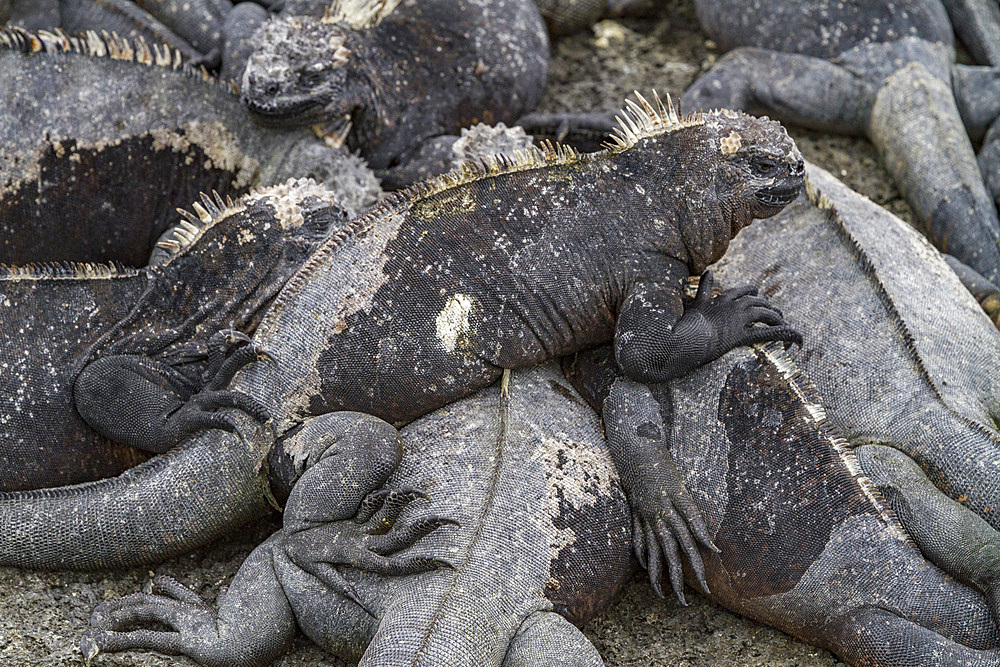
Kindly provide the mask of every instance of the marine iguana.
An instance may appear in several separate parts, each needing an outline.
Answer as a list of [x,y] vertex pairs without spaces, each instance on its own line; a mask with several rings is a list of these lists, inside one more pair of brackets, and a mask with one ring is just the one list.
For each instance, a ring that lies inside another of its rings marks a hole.
[[[740,284],[748,280],[760,286],[761,294],[781,309],[788,321],[811,333],[797,361],[822,394],[830,419],[854,446],[871,443],[892,447],[914,459],[946,494],[980,515],[995,528],[1000,526],[1000,485],[995,471],[1000,465],[1000,436],[997,429],[1000,383],[993,369],[1000,367],[1000,334],[938,253],[899,218],[850,190],[820,168],[809,165],[809,197],[801,199],[774,218],[741,234],[715,270],[721,284]],[[779,245],[762,243],[779,232],[786,242]]]
[[270,125],[352,124],[346,141],[385,179],[387,170],[407,163],[422,144],[442,135],[457,135],[460,129],[481,122],[510,124],[535,106],[545,86],[549,60],[548,41],[545,26],[533,1],[515,0],[499,3],[486,0],[423,0],[419,2],[337,0],[330,5],[313,1],[286,4],[281,16],[267,23],[253,40],[257,45],[243,73],[241,92],[244,103],[260,122]]
[[218,192],[222,197],[241,195],[255,186],[275,185],[294,177],[314,176],[342,195],[344,207],[354,210],[372,202],[380,193],[376,180],[360,159],[341,148],[332,148],[309,132],[258,128],[252,123],[232,91],[207,77],[204,71],[187,66],[178,52],[146,43],[92,33],[77,38],[60,31],[35,33],[0,28],[0,87],[7,92],[0,108],[0,263],[23,265],[30,262],[113,262],[136,268],[144,266],[159,236],[177,221],[175,209],[196,201],[199,192]]
[[[250,404],[213,386],[213,379],[241,357],[254,358],[254,349],[240,347],[282,285],[328,234],[345,225],[348,215],[333,192],[305,179],[255,191],[237,203],[207,198],[194,206],[196,212],[165,233],[146,266],[136,269],[109,264],[45,263],[17,267],[0,264],[0,369],[0,492],[66,485],[116,475],[148,458],[148,453],[106,438],[89,428],[74,407],[72,387],[75,378],[90,354],[144,351],[157,364],[154,376],[149,365],[137,370],[150,379],[166,383],[181,396],[197,395],[206,386],[225,402],[253,408]],[[226,427],[218,415],[194,412],[203,426]],[[235,329],[220,337],[212,334],[225,327]],[[232,211],[227,217],[216,215],[221,207]],[[231,361],[224,361],[229,347],[235,347]],[[132,400],[127,394],[109,400]]]
[[[800,335],[763,301],[741,288],[683,311],[680,281],[718,258],[736,233],[755,217],[773,215],[795,196],[802,179],[802,158],[779,124],[728,111],[680,118],[669,106],[654,106],[641,100],[630,105],[614,144],[602,153],[582,155],[565,148],[534,149],[514,160],[498,157],[390,196],[328,239],[286,284],[257,329],[253,343],[272,354],[279,364],[253,365],[236,376],[231,388],[265,404],[279,439],[308,417],[346,408],[367,411],[393,422],[415,418],[495,381],[505,368],[529,365],[614,338],[619,361],[628,372],[649,380],[678,376],[740,344],[768,340],[800,341]],[[0,499],[0,519],[12,541],[0,546],[0,562],[36,566],[96,567],[161,558],[217,536],[228,518],[222,509],[207,518],[175,496],[176,482],[218,456],[228,465],[196,473],[213,499],[222,493],[245,512],[264,510],[256,469],[271,443],[264,431],[244,422],[238,437],[214,432],[192,437],[158,464],[135,469],[124,482],[45,494],[40,507],[15,494]],[[172,445],[170,435],[184,430],[190,414],[172,407],[184,398],[138,378],[133,371],[151,364],[145,356],[95,355],[77,378],[73,396],[85,420],[111,439],[160,450]],[[134,397],[123,413],[113,416],[105,398],[110,387]],[[88,523],[86,533],[66,529],[66,516]],[[661,495],[657,502],[673,505],[679,498]],[[36,545],[29,553],[14,544]]]
[[[996,71],[989,67],[970,67],[954,64],[954,40],[945,10],[937,0],[878,0],[777,2],[722,0],[696,0],[696,6],[702,27],[725,50],[734,49],[686,91],[680,105],[686,110],[726,107],[773,115],[782,121],[826,131],[867,136],[878,148],[884,164],[913,208],[922,230],[942,251],[948,252],[995,283],[1000,281],[1000,223],[993,200],[986,191],[967,132],[977,139],[1000,113],[1000,96],[996,95]],[[1000,26],[996,26],[996,48],[1000,53]]]
[[[942,495],[911,460],[890,447],[867,443],[854,450],[827,418],[826,401],[780,347],[756,345],[754,351],[739,349],[685,377],[650,389],[618,387],[609,348],[580,354],[565,364],[568,375],[587,401],[603,410],[609,442],[617,438],[668,447],[705,516],[719,553],[707,553],[704,560],[711,598],[728,608],[827,649],[853,665],[905,666],[950,664],[1000,665],[1000,636],[997,632],[997,593],[1000,582],[1000,535],[974,514]],[[916,528],[913,543],[892,509],[905,511],[906,528]],[[915,546],[941,567],[932,566]]]
[[[84,655],[141,647],[186,654],[207,665],[267,665],[288,648],[298,628],[328,652],[360,664],[602,665],[597,651],[576,627],[607,605],[635,570],[629,544],[628,508],[594,412],[581,400],[554,364],[514,371],[504,380],[408,424],[399,434],[389,424],[360,413],[332,413],[317,417],[272,452],[271,476],[277,488],[296,480],[284,513],[283,528],[250,554],[216,610],[167,577],[154,580],[154,593],[109,601],[92,615],[96,629],[83,640]],[[425,489],[431,500],[391,512],[398,527],[386,535],[364,535],[363,527],[377,524],[362,499],[391,473],[389,488]],[[442,558],[452,566],[409,577],[371,575],[366,564],[352,565],[360,552],[367,563],[388,563],[384,556],[423,537],[402,556],[420,566]],[[160,617],[176,632],[116,632],[132,619],[142,625]],[[356,513],[365,526],[349,522]]]
[[[296,479],[280,530],[249,555],[216,607],[167,576],[154,577],[150,591],[99,604],[81,644],[85,656],[140,648],[190,656],[205,665],[267,665],[290,645],[298,628],[325,650],[362,665],[418,664],[602,666],[596,649],[575,627],[607,604],[633,568],[630,511],[595,414],[550,364],[511,372],[508,382],[488,388],[404,426],[401,463],[389,479],[390,488],[427,488],[432,502],[392,511],[394,536],[364,535],[372,511],[361,498],[384,478],[357,484],[358,471],[387,470],[395,433],[389,425],[356,413],[333,413],[316,418],[272,453],[271,477],[280,485]],[[664,411],[649,392],[604,409],[607,438],[646,439],[663,448],[666,437],[693,490],[709,508],[712,531],[727,549],[707,557],[714,600],[829,649],[857,664],[916,665],[921,656],[938,655],[959,664],[1000,665],[999,639],[984,598],[924,560],[899,528],[881,493],[896,493],[924,503],[918,520],[946,534],[955,506],[924,480],[886,470],[876,490],[823,416],[814,391],[780,349],[738,350],[663,388]],[[381,555],[419,540],[401,557],[420,564],[441,557],[453,566],[403,578],[369,574],[370,563],[390,565]],[[583,369],[587,398],[600,383],[590,369]],[[996,565],[979,573],[995,587]],[[945,554],[961,569],[963,552]],[[346,520],[358,513],[361,525]],[[448,519],[458,525],[438,529]]]

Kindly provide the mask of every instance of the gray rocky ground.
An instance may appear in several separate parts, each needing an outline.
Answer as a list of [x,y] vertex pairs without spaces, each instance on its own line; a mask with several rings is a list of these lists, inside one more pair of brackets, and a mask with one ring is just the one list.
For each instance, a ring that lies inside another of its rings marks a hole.
[[[568,37],[555,44],[549,88],[540,111],[616,109],[633,89],[680,95],[687,85],[710,67],[719,54],[698,27],[690,0],[674,0],[654,19],[601,22],[591,31]],[[767,627],[734,615],[688,590],[689,607],[657,598],[643,577],[637,577],[617,605],[589,624],[586,630],[610,666],[641,665],[767,665],[811,667],[840,665],[834,656]],[[82,665],[77,645],[92,607],[101,600],[138,591],[149,575],[149,569],[89,574],[63,572],[40,573],[0,567],[0,665]],[[913,216],[878,163],[874,148],[865,141],[790,128],[806,158],[828,169],[854,188],[911,222]],[[251,549],[278,525],[273,517],[241,530],[231,538],[153,568],[155,572],[168,573],[213,600]],[[133,653],[96,658],[95,667],[118,665],[194,665],[190,659]],[[341,664],[303,641],[299,647],[277,664],[285,667]]]

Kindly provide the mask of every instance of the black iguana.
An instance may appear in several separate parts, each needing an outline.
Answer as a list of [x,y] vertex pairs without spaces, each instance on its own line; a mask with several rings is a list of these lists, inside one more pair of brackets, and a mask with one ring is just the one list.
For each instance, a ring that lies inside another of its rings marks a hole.
[[[427,488],[431,503],[401,506],[412,497],[384,489],[373,493],[396,501],[388,513],[393,532],[376,535],[365,494],[382,483],[400,455],[391,426],[359,413],[332,413],[313,420],[272,454],[272,479],[295,482],[281,529],[249,556],[215,607],[167,576],[154,577],[150,591],[99,604],[82,643],[83,654],[141,649],[189,655],[205,665],[266,665],[290,646],[299,629],[325,650],[360,665],[441,664],[515,667],[545,665],[598,667],[604,663],[595,649],[575,627],[607,604],[633,568],[630,510],[594,414],[552,366],[513,371],[509,379],[404,426],[402,456],[388,488]],[[880,491],[859,473],[856,460],[826,421],[811,387],[780,349],[737,350],[658,393],[667,411],[648,393],[617,395],[603,408],[608,439],[646,440],[662,448],[666,436],[691,488],[711,511],[709,523],[726,550],[707,557],[714,600],[824,647],[857,664],[899,665],[940,664],[1000,665],[999,638],[984,598],[921,558],[887,508],[881,493],[897,493],[922,504],[919,520],[947,535],[957,507],[918,475],[881,472]],[[405,577],[375,575],[368,570],[426,566],[443,557],[453,567]],[[944,571],[954,562],[960,574],[966,552],[952,550]],[[979,574],[995,588],[996,564]],[[584,371],[591,384],[601,376]]]
[[542,19],[532,0],[512,0],[500,3],[484,0],[424,0],[420,2],[369,0],[362,2],[339,0],[331,4],[309,1],[286,4],[281,16],[267,23],[253,40],[257,45],[247,64],[241,87],[242,100],[260,122],[277,125],[352,124],[347,139],[382,177],[384,171],[407,163],[423,144],[441,135],[457,135],[460,129],[481,122],[510,124],[535,106],[545,86],[549,60],[548,40]]
[[[865,135],[877,146],[885,166],[912,207],[924,233],[938,246],[996,283],[1000,280],[1000,227],[994,202],[986,189],[967,133],[978,139],[1000,111],[996,71],[990,67],[973,67],[954,64],[954,39],[945,9],[937,0],[853,0],[846,2],[825,0],[789,1],[697,0],[696,5],[703,28],[724,50],[733,49],[685,93],[681,105],[685,110],[724,107],[774,115],[782,121],[830,132]],[[994,52],[1000,55],[1000,22],[994,32]],[[995,17],[983,16],[983,22],[1000,21],[1000,11]]]
[[[41,263],[22,267],[0,266],[0,492],[67,485],[115,475],[147,458],[149,454],[99,435],[82,420],[73,403],[73,381],[90,355],[143,349],[163,370],[147,377],[169,381],[180,396],[191,396],[210,383],[222,367],[229,342],[238,347],[239,332],[252,333],[262,314],[280,288],[328,233],[342,227],[348,218],[334,193],[306,179],[256,191],[228,207],[233,213],[225,217],[212,214],[228,206],[219,198],[194,204],[199,216],[190,215],[164,234],[146,266],[136,269],[109,264]],[[217,415],[201,415],[203,425],[218,425]],[[236,331],[211,339],[217,330],[230,326]],[[252,349],[235,350],[235,356],[255,353]],[[223,391],[217,397],[240,402]],[[130,395],[107,397],[130,402]]]
[[274,185],[293,177],[313,176],[341,194],[344,206],[354,211],[372,202],[380,192],[377,182],[360,159],[341,148],[330,147],[308,131],[263,129],[253,124],[231,90],[185,64],[178,52],[136,41],[90,33],[76,38],[61,32],[35,34],[13,29],[0,29],[0,86],[5,92],[0,109],[0,263],[21,265],[35,261],[114,262],[137,268],[145,264],[160,233],[177,222],[176,207],[188,207],[202,191],[237,196],[256,186]]
[[[742,288],[684,311],[680,283],[724,254],[731,237],[756,217],[773,215],[796,196],[802,179],[801,156],[779,124],[730,111],[679,118],[671,108],[652,104],[632,101],[614,145],[599,154],[581,155],[562,147],[534,149],[514,160],[498,157],[390,196],[330,237],[288,282],[255,333],[254,344],[273,353],[278,365],[256,364],[238,374],[231,388],[265,405],[280,439],[308,417],[346,408],[369,412],[393,422],[415,418],[497,380],[504,368],[524,366],[615,338],[619,361],[627,373],[649,381],[678,376],[742,343],[801,339],[767,303]],[[135,470],[126,483],[46,495],[42,509],[11,495],[0,516],[12,541],[0,547],[0,562],[44,566],[59,557],[66,566],[90,567],[162,557],[214,536],[227,519],[222,511],[188,520],[174,480],[215,457],[240,463],[198,472],[199,481],[249,510],[262,508],[255,467],[270,445],[265,433],[242,421],[243,441],[230,434],[208,433],[190,439],[158,465]],[[145,356],[96,355],[76,379],[74,399],[88,423],[111,439],[163,451],[191,416],[175,407],[184,399],[133,374],[133,370],[151,363]],[[109,386],[133,396],[126,411],[116,414],[106,399]],[[88,524],[88,535],[64,528],[67,514]],[[166,545],[163,522],[185,526]],[[680,499],[661,493],[655,511]],[[98,544],[92,544],[91,530],[102,534]],[[16,544],[40,547],[27,552]]]

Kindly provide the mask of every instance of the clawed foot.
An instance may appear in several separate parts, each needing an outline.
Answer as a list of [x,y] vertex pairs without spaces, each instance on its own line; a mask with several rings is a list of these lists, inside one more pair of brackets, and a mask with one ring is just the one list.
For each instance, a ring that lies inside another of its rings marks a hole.
[[396,522],[403,510],[414,500],[427,500],[427,496],[417,489],[404,487],[399,489],[382,489],[372,492],[363,500],[356,516],[345,521],[327,522],[298,529],[288,535],[285,541],[285,551],[291,561],[350,599],[368,609],[336,568],[345,567],[387,576],[407,575],[453,566],[444,559],[421,556],[406,556],[398,554],[442,526],[459,524],[451,519],[437,517],[425,518],[399,526]]
[[[92,613],[90,620],[92,628],[84,634],[80,645],[84,658],[89,662],[100,652],[116,652],[137,649],[151,650],[170,655],[186,654],[202,663],[219,663],[212,640],[218,637],[216,610],[194,592],[168,576],[156,576],[148,583],[143,592],[99,604]],[[154,631],[140,626],[154,624],[167,625],[170,631]]]
[[802,346],[802,336],[798,331],[785,323],[782,312],[763,298],[758,296],[757,287],[747,286],[730,289],[713,298],[714,277],[709,269],[700,276],[698,289],[694,300],[686,305],[685,313],[694,312],[703,316],[714,326],[718,334],[714,359],[737,347],[776,341],[784,341],[786,349],[793,344]]
[[704,564],[696,542],[715,552],[720,551],[713,542],[701,512],[681,481],[680,475],[667,475],[669,481],[661,479],[652,485],[642,485],[634,491],[630,502],[633,508],[633,544],[636,555],[641,565],[648,570],[650,581],[655,591],[660,597],[664,597],[661,584],[662,572],[665,562],[671,587],[682,605],[687,605],[683,592],[684,583],[681,556],[681,550],[686,555],[697,580],[706,593],[710,592],[706,581]]
[[256,346],[248,336],[232,329],[225,329],[214,334],[209,342],[209,358],[208,371],[203,389],[190,397],[166,417],[164,433],[179,442],[187,435],[201,429],[218,429],[230,432],[238,432],[235,423],[227,416],[215,411],[224,408],[239,409],[260,423],[267,423],[272,419],[266,407],[256,399],[244,393],[226,389],[238,371],[250,364],[260,361],[275,362],[274,358],[266,351]]

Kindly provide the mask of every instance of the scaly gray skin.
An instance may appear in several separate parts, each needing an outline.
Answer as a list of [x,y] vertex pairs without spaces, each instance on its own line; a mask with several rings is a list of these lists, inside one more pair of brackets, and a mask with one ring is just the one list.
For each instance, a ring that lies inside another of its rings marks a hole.
[[[616,439],[662,448],[665,444],[705,514],[719,552],[706,554],[704,561],[712,599],[733,610],[829,650],[851,664],[886,667],[1000,664],[1000,639],[995,626],[1000,565],[1000,536],[977,516],[943,496],[912,461],[890,447],[868,444],[854,452],[826,417],[819,393],[779,347],[759,346],[755,351],[738,350],[686,377],[651,389],[622,387],[614,377],[609,349],[588,352],[567,363],[568,374],[589,402],[602,408],[610,448]],[[892,509],[900,510],[920,549],[943,569],[928,563],[901,528]],[[862,475],[858,459],[873,478]]]
[[[196,206],[202,217],[191,216],[166,233],[147,265],[140,270],[101,264],[32,264],[23,269],[0,264],[0,318],[3,342],[0,358],[0,491],[6,492],[74,484],[112,476],[147,459],[149,454],[120,441],[109,440],[89,427],[74,406],[73,384],[88,358],[96,354],[145,353],[151,361],[141,371],[188,398],[211,385],[224,366],[227,350],[252,333],[268,305],[291,275],[328,234],[342,227],[348,218],[334,193],[305,180],[253,192],[228,216],[212,215],[220,204],[208,199]],[[230,364],[255,358],[252,349],[238,348]],[[218,425],[217,417],[194,410],[203,425]],[[246,406],[235,396],[217,392],[218,398]],[[223,337],[212,337],[218,330],[231,327],[235,331]],[[282,211],[284,216],[275,221],[275,211]]]
[[[716,268],[721,284],[755,283],[769,300],[781,309],[788,321],[810,332],[797,362],[818,387],[833,422],[854,446],[872,443],[893,447],[918,462],[937,486],[995,527],[1000,526],[1000,484],[995,471],[1000,465],[1000,437],[995,426],[1000,383],[994,370],[1000,365],[1000,335],[939,254],[895,216],[843,186],[825,171],[809,166],[809,179],[825,197],[803,198],[771,220],[744,233]],[[788,243],[764,245],[763,240],[779,233]]]
[[[385,536],[363,534],[375,522],[362,497],[384,478],[357,485],[358,471],[383,471],[395,444],[391,427],[358,413],[333,413],[314,420],[272,453],[272,478],[296,479],[281,531],[251,553],[215,609],[168,577],[155,578],[151,591],[98,605],[82,643],[83,655],[140,648],[189,655],[205,665],[266,665],[290,645],[297,627],[327,651],[362,665],[414,664],[599,666],[603,663],[592,646],[566,619],[579,624],[607,603],[631,571],[630,512],[612,462],[616,443],[641,441],[663,451],[666,437],[694,492],[711,510],[712,531],[727,549],[707,557],[714,600],[831,650],[857,665],[1000,664],[997,633],[984,598],[924,560],[903,535],[877,489],[858,474],[857,463],[823,417],[812,388],[780,350],[736,351],[657,392],[662,404],[648,390],[623,392],[616,379],[602,408],[609,445],[604,444],[594,414],[551,366],[512,372],[506,397],[496,385],[405,426],[402,464],[390,479],[391,486],[429,489],[431,504],[402,509],[405,527]],[[927,531],[949,534],[957,505],[941,496],[918,471],[893,466],[891,460],[878,471],[879,490],[917,506]],[[374,576],[365,571],[433,530],[392,566],[427,564],[444,557],[454,568],[402,578]],[[605,362],[595,373],[589,352],[571,369],[589,401],[608,388]],[[968,540],[942,552],[946,572],[961,575],[965,566],[989,561],[965,550]],[[379,497],[396,499],[387,526],[395,523],[408,496],[380,490]],[[995,590],[996,564],[974,575]],[[444,518],[459,525],[436,531]],[[151,631],[152,624],[166,624],[172,631]],[[366,526],[344,521],[355,514]]]
[[[742,343],[801,339],[766,302],[741,289],[685,310],[681,300],[682,281],[723,255],[732,236],[756,217],[774,214],[799,191],[802,163],[797,149],[778,124],[731,112],[680,119],[665,109],[635,104],[614,149],[584,157],[563,149],[535,150],[516,164],[502,158],[481,168],[475,166],[389,197],[329,239],[285,286],[256,332],[253,344],[272,353],[278,364],[254,365],[237,375],[231,388],[266,406],[279,440],[310,417],[342,409],[364,410],[392,422],[412,419],[491,384],[506,368],[526,366],[613,339],[623,370],[645,381],[678,376]],[[203,517],[161,511],[160,495],[174,493],[179,468],[195,465],[207,449],[243,453],[241,465],[201,471],[200,480],[248,507],[259,501],[259,487],[247,480],[271,445],[266,433],[243,426],[242,438],[210,432],[187,440],[163,465],[134,473],[128,485],[53,495],[37,504],[13,497],[0,514],[0,562],[37,566],[100,567],[108,563],[141,562],[219,534],[224,508],[203,531]],[[163,450],[191,416],[162,406],[184,399],[138,377],[134,370],[150,363],[143,356],[96,357],[76,379],[75,400],[89,424],[115,440]],[[163,522],[184,525],[184,534],[164,546]],[[133,397],[127,406],[108,405],[108,387]],[[100,540],[67,528],[67,516],[100,534]]]
[[280,125],[342,124],[349,115],[352,125],[347,140],[380,173],[407,163],[423,143],[442,135],[457,135],[460,129],[481,122],[511,124],[536,105],[545,85],[549,60],[548,41],[544,24],[533,1],[516,0],[500,3],[484,0],[428,0],[402,3],[373,28],[352,30],[346,23],[323,22],[324,3],[308,2],[286,7],[281,17],[268,23],[253,39],[258,46],[244,70],[241,98],[261,123]]
[[734,49],[686,91],[681,105],[685,110],[724,107],[771,114],[783,121],[826,131],[867,136],[878,148],[884,163],[913,209],[925,234],[939,247],[995,282],[1000,281],[1000,225],[993,200],[985,188],[967,133],[978,138],[1000,113],[1000,95],[994,95],[996,73],[992,68],[955,66],[953,38],[945,10],[937,0],[851,0],[847,2],[820,0],[778,2],[723,0],[696,0],[699,18],[707,33],[725,49]]
[[[602,666],[598,652],[576,627],[606,606],[633,573],[627,504],[596,417],[554,365],[513,371],[507,384],[498,383],[403,427],[401,449],[392,426],[360,413],[333,413],[316,418],[272,452],[272,475],[287,483],[298,477],[286,507],[282,529],[249,555],[216,610],[166,577],[154,582],[155,595],[140,594],[109,602],[96,609],[83,644],[84,654],[140,648],[186,654],[207,665],[267,665],[290,646],[298,628],[326,651],[362,665],[409,664],[459,664],[514,667],[534,665]],[[366,527],[381,524],[364,495],[381,484],[402,457],[388,484],[391,489],[425,489],[431,501],[401,506],[414,495],[390,493],[381,513],[398,526],[386,535],[365,534]],[[396,559],[398,566],[426,566],[443,557],[452,567],[414,576],[377,576],[368,572],[372,564],[390,564],[384,557],[416,541],[420,542]],[[178,632],[147,632],[142,626],[160,619]],[[359,471],[374,478],[358,485]],[[131,621],[140,621],[140,629],[124,627]],[[352,516],[368,525],[351,524]]]
[[343,195],[344,206],[354,211],[372,202],[380,192],[375,178],[359,159],[342,148],[331,148],[308,131],[272,130],[255,127],[229,88],[207,79],[202,72],[182,65],[177,52],[152,51],[129,41],[97,37],[71,38],[63,34],[39,35],[0,29],[0,88],[6,91],[0,110],[0,263],[22,265],[33,261],[114,262],[137,268],[144,266],[160,234],[177,222],[176,207],[188,207],[203,192],[217,192],[224,197],[242,195],[252,187],[273,185],[294,177],[312,176]]

